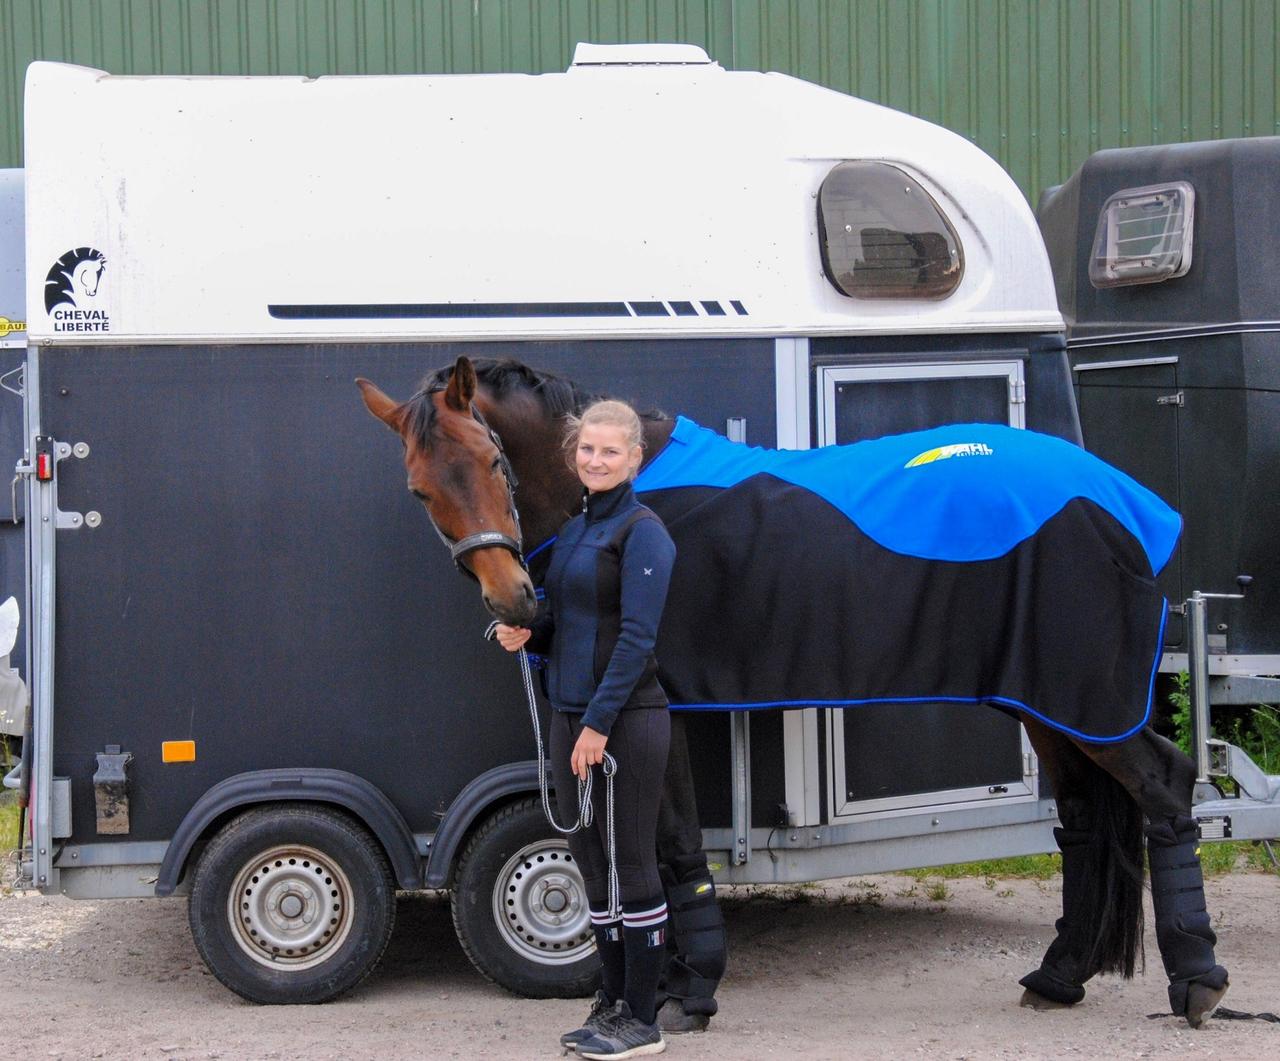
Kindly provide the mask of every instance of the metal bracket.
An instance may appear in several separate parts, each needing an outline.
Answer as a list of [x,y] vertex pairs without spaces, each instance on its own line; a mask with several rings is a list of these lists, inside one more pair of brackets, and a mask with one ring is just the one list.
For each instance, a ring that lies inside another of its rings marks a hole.
[[751,821],[751,799],[749,711],[734,711],[729,713],[731,744],[733,849],[730,853],[731,865],[741,865],[750,861],[751,853],[750,833]]
[[[103,519],[97,510],[84,513],[55,509],[54,525],[57,530],[73,530],[86,526],[92,529],[98,527]],[[86,459],[91,452],[88,443],[80,442],[73,445],[65,442],[55,442],[54,447],[55,462],[60,462],[73,456],[79,459]]]
[[1185,406],[1185,395],[1183,391],[1179,391],[1174,394],[1165,396],[1160,396],[1155,399],[1157,405],[1182,407]]
[[[1252,576],[1240,575],[1236,579],[1240,593],[1204,593],[1195,589],[1185,603],[1188,626],[1188,686],[1192,732],[1192,741],[1198,782],[1207,782],[1214,777],[1232,777],[1248,795],[1267,802],[1280,792],[1280,780],[1272,787],[1270,779],[1241,751],[1228,743],[1211,738],[1210,697],[1208,666],[1209,635],[1208,631],[1207,610],[1208,600],[1242,600],[1253,581]],[[1234,773],[1238,768],[1245,776]]]
[[1206,743],[1209,756],[1209,776],[1233,779],[1244,793],[1251,798],[1263,802],[1274,801],[1280,794],[1280,776],[1265,774],[1242,749],[1228,742],[1216,739],[1208,739]]
[[[25,364],[18,366],[0,377],[0,387],[20,398],[25,397]],[[17,380],[16,384],[10,381],[15,379]]]
[[1210,703],[1214,705],[1237,705],[1276,704],[1280,703],[1280,678],[1246,675],[1211,675],[1209,679],[1209,693]]

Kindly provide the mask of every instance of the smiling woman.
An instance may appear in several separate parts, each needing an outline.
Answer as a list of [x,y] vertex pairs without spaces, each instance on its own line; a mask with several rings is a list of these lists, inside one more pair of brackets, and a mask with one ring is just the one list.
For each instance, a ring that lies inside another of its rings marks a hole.
[[641,426],[637,414],[625,403],[613,400],[595,402],[579,417],[568,417],[565,445],[572,458],[571,462],[584,486],[592,493],[606,491],[636,477],[643,455]]
[[552,704],[551,759],[562,816],[573,817],[574,775],[584,780],[604,760],[606,743],[617,764],[613,807],[594,789],[595,826],[568,835],[571,852],[582,871],[602,973],[602,985],[584,1025],[561,1036],[561,1044],[588,1058],[619,1058],[659,1052],[665,1048],[657,1023],[657,987],[665,956],[668,912],[656,856],[657,822],[670,741],[667,695],[658,680],[654,648],[676,549],[659,517],[637,501],[632,485],[643,456],[641,420],[628,404],[612,400],[597,402],[567,421],[565,449],[586,492],[581,512],[559,531],[545,581],[546,606],[530,628],[498,625],[497,640],[510,652],[529,644],[537,652],[550,654],[547,690]]

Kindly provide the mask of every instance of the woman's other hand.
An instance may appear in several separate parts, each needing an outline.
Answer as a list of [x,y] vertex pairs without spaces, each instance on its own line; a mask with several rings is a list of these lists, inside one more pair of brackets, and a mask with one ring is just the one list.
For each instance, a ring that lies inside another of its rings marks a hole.
[[606,736],[588,727],[584,727],[574,746],[571,757],[571,766],[574,773],[582,780],[586,780],[591,766],[602,763],[607,740]]
[[503,648],[509,652],[517,652],[529,639],[532,632],[529,628],[512,626],[500,623],[496,625],[495,633],[496,639]]

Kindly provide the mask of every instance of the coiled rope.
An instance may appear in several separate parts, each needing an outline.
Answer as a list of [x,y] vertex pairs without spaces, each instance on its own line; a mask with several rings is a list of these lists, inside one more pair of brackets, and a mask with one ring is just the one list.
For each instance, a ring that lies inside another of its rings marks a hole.
[[[556,819],[551,803],[547,763],[537,710],[537,704],[531,669],[526,650],[522,647],[516,651],[535,740],[540,800],[546,819],[555,831],[563,835],[571,835],[592,826],[594,819],[592,796],[594,772],[589,769],[587,779],[577,778],[578,820],[570,826],[562,826]],[[608,921],[617,921],[622,915],[616,855],[614,779],[618,769],[616,759],[605,750],[601,767],[606,786],[605,811],[606,815],[607,883]],[[490,640],[495,639],[498,622],[494,620],[487,629],[484,637]]]

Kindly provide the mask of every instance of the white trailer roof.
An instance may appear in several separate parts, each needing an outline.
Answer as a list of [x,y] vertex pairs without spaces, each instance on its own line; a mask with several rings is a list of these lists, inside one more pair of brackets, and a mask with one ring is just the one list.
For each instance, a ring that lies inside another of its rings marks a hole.
[[[726,72],[694,47],[583,48],[568,73],[541,75],[187,78],[114,76],[86,68],[43,62],[30,66],[26,84],[28,325],[32,339],[75,342],[214,341],[267,339],[879,334],[1061,329],[1050,269],[1032,213],[1013,181],[995,162],[963,138],[924,121],[779,74]],[[965,273],[955,293],[938,301],[855,299],[837,292],[823,274],[815,195],[832,167],[843,160],[888,160],[916,178],[946,213],[963,247]],[[46,306],[46,281],[73,287],[76,269],[96,292],[67,295],[56,309]]]

